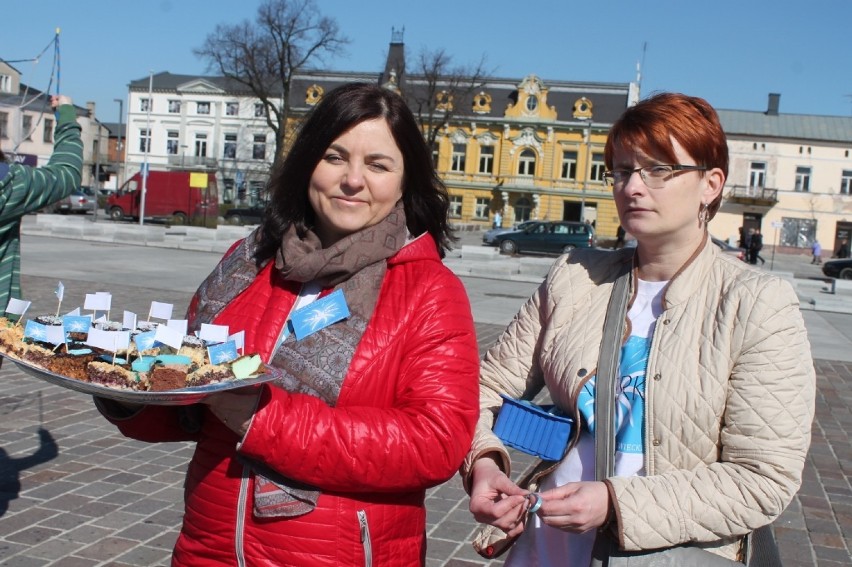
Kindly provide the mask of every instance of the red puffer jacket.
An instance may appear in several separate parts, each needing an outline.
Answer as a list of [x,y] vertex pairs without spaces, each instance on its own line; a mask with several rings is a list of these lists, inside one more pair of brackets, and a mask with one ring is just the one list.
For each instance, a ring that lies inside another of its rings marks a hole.
[[[154,405],[125,420],[112,419],[126,436],[147,441],[197,440],[197,448],[188,469],[184,524],[174,552],[173,565],[196,567],[214,565],[278,566],[355,566],[408,567],[425,563],[425,489],[444,482],[456,472],[469,448],[478,412],[478,352],[469,302],[461,282],[440,262],[433,239],[427,234],[411,242],[390,259],[377,306],[356,350],[335,407],[330,407],[317,398],[265,385],[256,414],[245,437],[241,440],[205,409],[200,432],[187,433],[178,408]],[[247,350],[267,357],[298,293],[298,285],[283,281],[269,263],[246,290],[227,306],[215,322],[230,325],[232,333],[245,325]],[[285,476],[319,488],[322,492],[315,510],[295,518],[256,519],[252,512],[253,477],[240,461],[240,455],[264,464]]]

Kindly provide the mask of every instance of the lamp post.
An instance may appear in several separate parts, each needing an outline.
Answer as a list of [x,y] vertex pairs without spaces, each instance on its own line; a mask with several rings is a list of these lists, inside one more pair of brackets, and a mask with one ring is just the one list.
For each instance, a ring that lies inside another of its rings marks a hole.
[[149,161],[152,141],[151,122],[151,109],[153,105],[153,70],[149,75],[149,89],[147,111],[146,127],[148,136],[146,141],[145,156],[143,168],[142,186],[140,199],[139,216],[139,224],[144,226],[145,203],[147,188],[147,181],[150,170],[150,163]]
[[117,181],[116,190],[122,186],[122,163],[123,159],[122,146],[123,111],[123,99],[115,99],[113,100],[119,104],[119,118],[118,137],[116,149],[117,155],[116,154],[117,172]]
[[583,132],[584,140],[584,144],[586,148],[586,163],[585,172],[581,194],[581,201],[580,222],[585,222],[585,194],[587,189],[589,176],[591,173],[591,159],[592,155],[591,146],[591,139],[592,119],[589,118]]

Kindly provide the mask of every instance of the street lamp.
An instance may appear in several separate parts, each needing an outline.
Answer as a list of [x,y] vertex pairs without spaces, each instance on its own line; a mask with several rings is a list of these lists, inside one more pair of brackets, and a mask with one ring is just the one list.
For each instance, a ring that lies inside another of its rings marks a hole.
[[586,164],[581,196],[581,202],[580,221],[585,223],[585,194],[587,189],[589,176],[592,170],[592,153],[591,142],[592,118],[589,118],[586,122],[586,127],[583,132],[584,139],[583,142],[586,148],[586,154],[585,158]]
[[119,104],[119,118],[118,137],[116,149],[117,153],[116,159],[117,167],[117,184],[116,189],[120,188],[122,184],[122,155],[123,157],[122,148],[122,138],[123,116],[123,99],[115,99],[113,100]]

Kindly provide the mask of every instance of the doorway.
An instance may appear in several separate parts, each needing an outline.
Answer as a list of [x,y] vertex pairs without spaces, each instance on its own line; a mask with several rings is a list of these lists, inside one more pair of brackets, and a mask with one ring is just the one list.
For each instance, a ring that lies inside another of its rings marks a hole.
[[761,230],[762,220],[763,215],[759,213],[747,212],[743,214],[743,222],[740,231],[740,235],[739,248],[745,248],[745,238],[750,229]]

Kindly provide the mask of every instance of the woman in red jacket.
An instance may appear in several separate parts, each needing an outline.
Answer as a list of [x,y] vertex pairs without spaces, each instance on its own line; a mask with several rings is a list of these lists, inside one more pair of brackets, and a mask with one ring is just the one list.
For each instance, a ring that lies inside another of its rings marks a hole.
[[[349,84],[328,93],[305,122],[290,152],[270,181],[271,200],[260,228],[232,248],[199,288],[190,306],[190,328],[210,322],[229,326],[230,332],[245,331],[245,351],[258,353],[284,376],[273,384],[210,396],[203,405],[182,409],[164,406],[126,407],[98,399],[100,410],[128,436],[145,441],[196,440],[197,446],[187,474],[184,523],[174,551],[172,565],[246,565],[411,566],[425,563],[425,490],[453,476],[469,447],[478,411],[478,352],[469,304],[462,284],[440,261],[452,238],[447,219],[448,199],[412,113],[398,95],[370,84]],[[296,328],[310,328],[310,334],[293,333]]]

